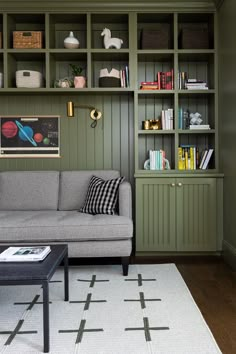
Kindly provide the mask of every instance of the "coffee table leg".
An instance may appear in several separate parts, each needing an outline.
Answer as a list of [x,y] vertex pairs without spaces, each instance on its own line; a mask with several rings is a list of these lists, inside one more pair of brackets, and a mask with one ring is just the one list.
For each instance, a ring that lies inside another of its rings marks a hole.
[[46,281],[44,282],[43,283],[43,326],[44,344],[44,352],[47,353],[49,352],[49,285],[47,281]]
[[69,299],[69,287],[68,270],[68,252],[67,252],[64,258],[64,287],[65,297],[65,301],[68,301]]

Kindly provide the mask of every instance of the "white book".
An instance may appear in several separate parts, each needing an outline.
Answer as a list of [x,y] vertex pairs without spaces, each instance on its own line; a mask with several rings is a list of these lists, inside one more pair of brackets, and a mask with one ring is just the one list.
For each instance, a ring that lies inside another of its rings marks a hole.
[[208,150],[205,150],[200,163],[199,169],[202,169],[202,167],[208,152]]
[[203,163],[202,169],[206,169],[210,160],[211,157],[213,153],[214,149],[209,149],[209,150],[206,157],[205,158],[204,162]]
[[29,262],[36,261],[40,261],[44,259],[51,251],[51,250],[50,246],[26,246],[22,247],[9,247],[0,254],[0,261],[3,262],[24,262],[31,261]]
[[189,128],[190,130],[194,130],[195,128],[195,130],[206,129],[210,129],[210,125],[208,124],[204,125],[190,125]]

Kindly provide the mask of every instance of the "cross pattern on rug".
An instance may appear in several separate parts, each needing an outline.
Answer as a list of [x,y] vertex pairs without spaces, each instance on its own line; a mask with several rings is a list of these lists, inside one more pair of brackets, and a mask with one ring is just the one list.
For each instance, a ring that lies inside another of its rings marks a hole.
[[89,287],[92,287],[90,288],[94,287],[96,282],[109,282],[109,280],[98,280],[96,279],[96,275],[93,275],[91,280],[81,279],[77,279],[77,281],[84,282],[88,282],[90,283]]
[[91,303],[103,303],[108,301],[104,300],[91,300],[92,296],[92,294],[90,293],[86,295],[88,296],[87,297],[85,301],[69,301],[69,303],[85,303],[84,310],[88,310]]
[[139,292],[139,299],[124,299],[125,302],[140,302],[141,307],[142,309],[146,308],[146,301],[161,301],[161,299],[157,298],[156,299],[152,298],[149,299],[144,297],[144,293],[143,292]]
[[[200,329],[201,317],[179,273],[174,265],[137,266],[130,265],[130,274],[126,279],[121,275],[119,266],[98,266],[97,271],[91,270],[89,266],[70,268],[69,272],[70,280],[70,301],[64,302],[64,273],[62,268],[57,270],[49,287],[50,305],[50,354],[113,354],[143,354],[156,353],[168,354],[171,352],[177,354],[188,353],[191,347],[191,354],[220,354],[219,349],[214,341],[210,332],[203,320]],[[0,287],[1,294],[0,311],[0,354],[34,354],[43,352],[43,319],[42,292],[41,287],[33,286],[29,292],[14,286],[10,292],[7,287]],[[7,317],[11,321],[3,321]],[[176,318],[178,312],[180,316]]]
[[144,279],[142,278],[142,274],[138,274],[138,278],[136,279],[125,279],[125,281],[136,281],[138,282],[138,286],[142,286],[144,281],[156,281],[156,279]]
[[[41,305],[44,303],[41,301],[37,301],[40,297],[39,293],[38,295],[35,296],[31,302],[14,302],[14,305],[29,305],[27,309],[26,310],[26,311],[30,311],[34,306],[35,305]],[[50,304],[53,302],[49,301],[49,305]]]
[[0,334],[4,335],[9,334],[11,334],[10,335],[4,344],[6,346],[10,345],[13,340],[14,339],[16,335],[21,334],[35,334],[38,332],[36,331],[20,331],[20,329],[22,326],[24,322],[24,321],[22,318],[17,324],[13,331],[0,331]]
[[85,329],[86,320],[81,320],[80,324],[79,329],[65,330],[60,330],[57,332],[62,333],[77,333],[76,341],[75,342],[76,344],[81,342],[83,337],[83,334],[87,332],[101,332],[105,331],[101,328]]
[[150,327],[149,325],[149,321],[147,317],[143,317],[144,327],[137,327],[129,328],[125,328],[125,331],[132,331],[143,330],[144,332],[146,341],[151,341],[151,336],[150,331],[153,330],[168,330],[171,328],[167,327]]

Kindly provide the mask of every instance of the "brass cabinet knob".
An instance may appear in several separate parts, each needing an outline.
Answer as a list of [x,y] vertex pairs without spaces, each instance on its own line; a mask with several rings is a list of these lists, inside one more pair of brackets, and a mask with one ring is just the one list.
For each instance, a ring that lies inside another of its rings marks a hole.
[[177,187],[181,187],[182,185],[183,184],[179,182],[177,185],[179,186]]
[[175,183],[171,183],[171,187],[175,187]]

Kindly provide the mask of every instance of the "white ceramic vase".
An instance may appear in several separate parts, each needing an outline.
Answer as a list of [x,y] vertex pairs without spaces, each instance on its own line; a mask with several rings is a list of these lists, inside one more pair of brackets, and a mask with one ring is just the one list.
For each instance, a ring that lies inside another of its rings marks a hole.
[[74,49],[79,48],[79,41],[78,39],[74,37],[74,35],[72,31],[70,31],[69,37],[65,38],[64,43],[64,47],[68,49]]

